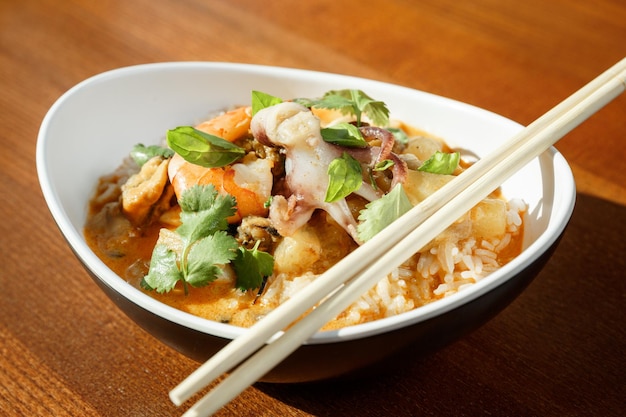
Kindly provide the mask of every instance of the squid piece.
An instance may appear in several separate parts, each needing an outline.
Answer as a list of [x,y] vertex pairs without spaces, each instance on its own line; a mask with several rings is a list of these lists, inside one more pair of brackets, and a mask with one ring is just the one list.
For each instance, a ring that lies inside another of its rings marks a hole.
[[[343,228],[350,234],[355,241],[359,242],[356,228],[357,224],[345,199],[330,203],[324,201],[329,181],[327,171],[329,164],[349,149],[330,144],[324,141],[320,132],[320,121],[308,108],[293,102],[285,102],[261,110],[251,120],[251,132],[258,141],[268,146],[281,146],[285,153],[285,181],[289,196],[275,195],[270,206],[269,216],[278,232],[284,236],[291,236],[302,226],[307,223],[316,209],[323,209]],[[379,193],[365,181],[356,193],[369,200],[380,197]]]

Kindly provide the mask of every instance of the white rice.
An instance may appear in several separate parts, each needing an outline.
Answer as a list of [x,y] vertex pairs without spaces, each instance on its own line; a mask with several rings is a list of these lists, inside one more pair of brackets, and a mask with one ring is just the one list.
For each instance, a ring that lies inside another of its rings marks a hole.
[[[345,326],[376,318],[386,317],[402,313],[433,301],[453,294],[478,282],[490,273],[501,267],[497,255],[509,246],[513,237],[519,233],[523,214],[528,207],[522,200],[512,200],[508,202],[506,217],[506,233],[498,238],[477,240],[472,237],[456,241],[446,240],[414,256],[377,283],[371,290],[364,294],[336,319],[336,323],[327,328]],[[290,297],[313,280],[317,275],[309,273],[291,279],[281,273],[269,284],[262,298],[269,303],[279,298],[281,302]]]

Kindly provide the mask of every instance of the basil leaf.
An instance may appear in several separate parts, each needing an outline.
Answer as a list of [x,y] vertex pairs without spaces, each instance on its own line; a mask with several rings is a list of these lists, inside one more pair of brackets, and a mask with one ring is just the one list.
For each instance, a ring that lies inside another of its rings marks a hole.
[[234,162],[244,156],[245,150],[224,139],[206,133],[189,126],[182,126],[167,132],[167,143],[172,149],[187,161],[194,164],[209,168],[223,167]]
[[277,97],[258,91],[252,91],[252,102],[251,100],[252,114],[253,116],[259,111],[263,109],[283,102],[283,100]]
[[352,147],[367,147],[367,143],[358,128],[352,124],[348,123],[339,123],[333,126],[321,129],[321,136],[326,142],[341,146]]
[[344,152],[342,157],[334,159],[329,165],[328,169],[329,181],[328,187],[326,191],[325,202],[334,202],[346,197],[353,192],[358,190],[362,183],[362,169],[360,163],[346,152]]
[[437,151],[417,169],[419,171],[428,172],[430,173],[448,175],[452,174],[458,166],[460,159],[460,152],[448,153]]

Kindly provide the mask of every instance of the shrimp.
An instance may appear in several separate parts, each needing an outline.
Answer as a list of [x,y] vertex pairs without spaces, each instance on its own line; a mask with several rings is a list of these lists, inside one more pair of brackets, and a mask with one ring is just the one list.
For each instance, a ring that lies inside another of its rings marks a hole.
[[207,121],[202,122],[195,127],[197,129],[206,133],[217,136],[226,140],[232,142],[246,135],[249,131],[251,119],[251,107],[247,107],[239,107],[221,114]]
[[[205,185],[212,184],[218,192],[234,196],[236,200],[236,214],[228,218],[229,224],[238,223],[244,217],[251,215],[266,216],[268,210],[265,204],[270,198],[273,181],[272,169],[273,161],[262,159],[258,159],[252,155],[247,155],[242,162],[219,168],[207,168],[185,161],[180,155],[176,154],[171,158],[168,169],[168,175],[174,189],[175,194],[179,199],[185,190],[195,185]],[[197,129],[233,142],[248,134],[251,120],[251,107],[240,107],[221,114],[210,120],[203,122],[196,126]]]

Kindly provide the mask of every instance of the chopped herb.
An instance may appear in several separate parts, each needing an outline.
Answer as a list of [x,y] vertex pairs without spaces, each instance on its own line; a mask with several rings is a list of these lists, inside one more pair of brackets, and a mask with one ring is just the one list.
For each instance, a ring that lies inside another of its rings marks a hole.
[[421,171],[437,174],[451,175],[458,166],[460,159],[460,152],[448,153],[437,151],[417,169]]
[[189,126],[182,126],[167,132],[167,143],[171,148],[188,162],[205,167],[210,168],[222,167],[234,162],[244,156],[245,150],[224,139],[201,131]]
[[345,151],[342,156],[331,161],[328,168],[329,182],[325,198],[325,202],[334,202],[344,198],[351,193],[358,190],[362,183],[362,169],[360,163]]
[[131,158],[141,167],[149,160],[156,156],[160,156],[165,159],[172,157],[175,152],[168,148],[155,145],[146,146],[142,144],[138,144],[133,147],[130,153]]
[[357,227],[358,237],[364,242],[370,239],[394,221],[410,210],[412,206],[401,184],[397,184],[390,192],[379,199],[374,200],[367,204],[365,209],[361,210],[359,217],[360,222]]

